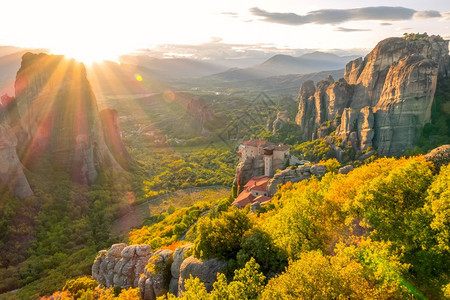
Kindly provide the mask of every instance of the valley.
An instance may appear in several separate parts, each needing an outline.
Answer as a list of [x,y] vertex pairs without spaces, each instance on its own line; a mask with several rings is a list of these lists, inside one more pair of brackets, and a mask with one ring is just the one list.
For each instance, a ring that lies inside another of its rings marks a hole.
[[24,53],[13,75],[5,68],[6,81],[14,81],[14,92],[2,98],[0,109],[0,252],[0,299],[15,299],[368,299],[444,299],[449,295],[449,244],[450,64],[448,41],[436,35],[409,35],[381,40],[364,58],[316,52],[295,56],[277,54],[257,64],[230,69],[220,64],[183,59],[168,61],[141,56],[125,56],[121,62],[87,65],[60,55]]

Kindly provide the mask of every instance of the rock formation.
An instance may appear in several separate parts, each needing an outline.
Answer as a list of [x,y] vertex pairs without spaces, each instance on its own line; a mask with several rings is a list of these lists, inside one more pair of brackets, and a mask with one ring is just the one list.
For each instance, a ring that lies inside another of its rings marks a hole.
[[276,119],[273,122],[270,127],[274,135],[276,132],[280,130],[284,127],[286,123],[289,123],[289,117],[287,113],[288,112],[278,112],[277,115]]
[[120,286],[121,288],[139,287],[141,298],[147,300],[154,300],[158,297],[170,292],[175,295],[181,296],[184,289],[184,283],[190,276],[197,277],[203,282],[208,290],[210,290],[217,277],[217,273],[226,265],[226,262],[212,259],[201,261],[193,257],[184,258],[185,254],[192,246],[192,244],[187,244],[179,247],[174,251],[165,249],[152,252],[150,245],[130,245],[122,244],[113,244],[108,251],[104,250],[100,251],[92,267],[92,277],[103,286],[108,287]]
[[53,164],[68,171],[74,181],[83,184],[90,184],[96,180],[98,174],[97,167],[106,166],[121,169],[105,143],[104,132],[100,118],[95,97],[88,82],[84,65],[74,60],[62,56],[26,53],[23,57],[21,67],[17,74],[15,85],[16,95],[15,100],[20,118],[20,124],[26,135],[26,141],[20,150],[23,155],[22,161],[24,165],[32,167],[34,163],[38,161],[48,154]]
[[225,267],[227,263],[226,261],[220,261],[214,258],[208,260],[202,261],[192,256],[185,259],[181,265],[180,270],[180,277],[178,283],[178,296],[181,296],[183,291],[185,291],[185,287],[184,285],[185,279],[188,279],[192,274],[192,277],[198,277],[205,286],[207,291],[211,291],[214,283],[217,279],[217,273]]
[[434,149],[424,156],[427,161],[431,161],[434,165],[436,169],[437,172],[439,172],[440,168],[450,163],[450,145],[444,145]]
[[197,97],[192,97],[187,98],[187,102],[186,111],[188,115],[193,119],[191,120],[195,127],[197,132],[199,132],[203,135],[209,135],[210,131],[211,124],[215,122],[216,118],[212,110],[201,98]]
[[104,250],[100,251],[92,267],[92,275],[95,280],[107,287],[114,286],[121,286],[122,288],[137,287],[140,275],[144,273],[144,269],[147,264],[150,257],[152,256],[151,247],[147,245],[138,245],[128,246],[122,243],[123,244],[114,244],[108,251]]
[[338,174],[347,174],[353,170],[355,168],[351,165],[347,165],[343,167],[342,167],[338,170]]
[[121,136],[121,129],[119,124],[119,120],[117,111],[113,109],[104,109],[100,111],[100,117],[104,135],[106,143],[109,149],[116,160],[120,165],[123,169],[128,169],[129,162],[133,161],[131,156],[126,149]]
[[439,37],[433,36],[421,39],[388,38],[380,42],[364,59],[360,58],[350,62],[346,66],[344,78],[335,81],[331,78],[321,81],[315,87],[312,81],[303,82],[298,95],[299,107],[296,122],[301,128],[300,136],[304,141],[318,138],[322,138],[336,130],[336,134],[348,146],[352,145],[355,149],[364,152],[370,147],[375,147],[381,155],[394,155],[414,146],[423,126],[430,121],[431,109],[438,76],[449,76],[448,42]]
[[18,198],[23,198],[34,195],[22,169],[22,165],[17,155],[16,151],[17,139],[13,132],[9,126],[0,124],[0,182],[8,186],[9,190]]
[[278,172],[269,180],[267,188],[271,194],[275,194],[277,190],[277,186],[280,184],[284,184],[288,182],[292,182],[293,183],[301,181],[307,179],[311,178],[313,175],[319,178],[324,175],[326,171],[326,166],[318,164],[316,165],[302,165],[295,168],[288,168],[284,170]]

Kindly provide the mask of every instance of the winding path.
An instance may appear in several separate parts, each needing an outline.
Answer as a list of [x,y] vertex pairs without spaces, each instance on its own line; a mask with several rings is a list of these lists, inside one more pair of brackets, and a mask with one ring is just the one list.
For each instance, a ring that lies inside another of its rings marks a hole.
[[150,217],[150,210],[153,208],[158,208],[160,203],[167,198],[183,193],[186,194],[191,194],[198,191],[207,190],[214,190],[219,192],[223,188],[225,197],[230,190],[230,187],[219,185],[214,185],[212,186],[196,187],[174,191],[161,196],[156,197],[141,204],[135,206],[131,206],[129,212],[113,221],[111,225],[111,232],[116,235],[120,235],[125,234],[134,228],[141,226],[145,218]]

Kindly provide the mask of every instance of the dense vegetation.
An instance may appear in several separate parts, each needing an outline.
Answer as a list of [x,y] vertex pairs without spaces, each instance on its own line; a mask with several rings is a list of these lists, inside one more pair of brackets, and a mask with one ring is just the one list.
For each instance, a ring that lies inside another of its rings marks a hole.
[[[239,210],[234,207],[201,217],[186,237],[194,242],[193,255],[204,259],[215,257],[228,260],[228,266],[224,271],[230,281],[227,285],[224,277],[220,276],[212,292],[207,293],[198,279],[188,280],[185,299],[191,299],[191,295],[202,295],[200,299],[221,299],[216,295],[226,295],[241,299],[267,299],[280,298],[291,299],[332,298],[347,297],[356,299],[373,298],[387,299],[422,298],[441,298],[447,290],[450,278],[448,257],[449,247],[450,167],[443,167],[439,174],[433,174],[434,168],[421,157],[405,158],[384,158],[358,168],[346,175],[329,172],[320,180],[315,178],[294,184],[287,183],[276,195],[273,206],[256,214],[250,214],[248,209]],[[265,286],[252,294],[233,288],[241,284],[232,274],[234,269],[251,274],[246,276]],[[269,280],[264,280],[263,273]]]
[[110,233],[110,223],[118,216],[121,211],[129,206],[130,193],[133,194],[133,179],[130,174],[122,172],[103,171],[94,185],[90,187],[82,186],[72,183],[68,174],[61,171],[44,168],[45,172],[33,173],[28,175],[36,195],[21,201],[4,192],[1,197],[0,223],[2,227],[0,247],[2,255],[0,274],[0,290],[5,291],[21,287],[17,295],[21,298],[30,299],[36,294],[48,294],[61,287],[67,279],[90,273],[92,262],[98,250],[102,249],[117,241]]

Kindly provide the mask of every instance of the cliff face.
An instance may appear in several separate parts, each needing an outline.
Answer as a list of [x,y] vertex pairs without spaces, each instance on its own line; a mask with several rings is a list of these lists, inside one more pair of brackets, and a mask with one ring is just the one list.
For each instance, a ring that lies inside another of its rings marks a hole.
[[301,127],[301,138],[307,140],[324,137],[335,129],[337,135],[346,143],[350,136],[357,137],[356,145],[358,150],[364,151],[371,146],[376,147],[379,153],[385,155],[394,155],[414,146],[422,128],[430,119],[430,113],[438,76],[449,76],[448,42],[438,37],[432,36],[425,39],[416,39],[390,38],[381,41],[363,60],[359,58],[348,63],[345,70],[344,78],[336,82],[330,82],[330,78],[317,84],[316,88],[312,82],[305,82],[301,87],[299,93],[299,109],[296,121]]
[[70,173],[73,180],[81,184],[89,184],[95,181],[97,174],[96,166],[105,166],[122,169],[105,144],[104,132],[98,110],[95,97],[88,82],[84,65],[72,59],[68,59],[62,56],[26,53],[23,57],[21,67],[17,74],[15,85],[16,95],[15,99],[20,117],[21,126],[26,134],[26,141],[20,149],[23,156],[24,165],[31,167],[48,153],[54,164]]
[[16,151],[17,139],[13,132],[9,126],[0,124],[0,181],[8,186],[9,190],[16,196],[19,198],[23,198],[34,195],[32,191],[22,169],[22,165],[17,155]]

